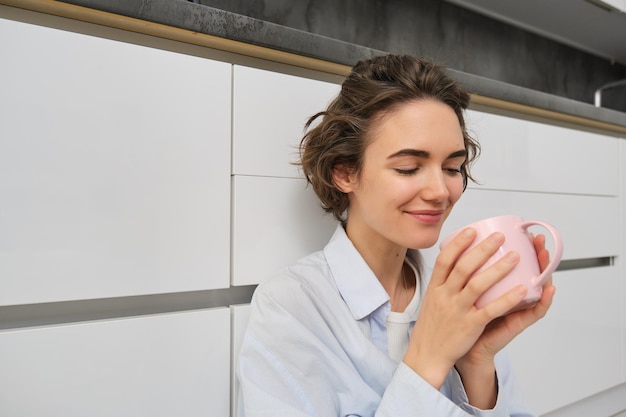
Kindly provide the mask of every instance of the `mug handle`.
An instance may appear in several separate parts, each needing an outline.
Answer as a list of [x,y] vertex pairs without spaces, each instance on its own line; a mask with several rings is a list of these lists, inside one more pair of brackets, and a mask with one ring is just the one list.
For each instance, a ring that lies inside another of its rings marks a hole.
[[541,226],[549,231],[553,239],[554,245],[553,254],[551,252],[550,261],[543,272],[539,276],[535,285],[540,285],[544,283],[551,274],[555,271],[559,264],[563,253],[563,244],[561,236],[557,229],[545,222],[532,220],[530,221],[526,221],[521,224],[521,228],[527,232],[528,227],[535,225]]

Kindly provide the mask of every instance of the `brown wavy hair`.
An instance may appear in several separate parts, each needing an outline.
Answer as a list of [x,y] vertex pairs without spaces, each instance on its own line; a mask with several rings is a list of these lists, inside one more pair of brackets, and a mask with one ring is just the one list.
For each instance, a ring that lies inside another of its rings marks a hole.
[[323,209],[341,221],[349,203],[347,195],[338,189],[333,180],[333,168],[342,164],[358,176],[362,167],[364,151],[368,143],[368,134],[379,115],[393,111],[403,103],[428,99],[435,99],[451,107],[457,115],[463,135],[464,144],[467,151],[467,157],[461,168],[465,188],[469,179],[474,180],[470,172],[470,165],[480,154],[480,145],[467,132],[464,115],[470,101],[470,96],[458,83],[449,76],[443,66],[408,55],[390,54],[359,61],[342,84],[341,91],[325,110],[310,117],[305,126],[305,133],[299,147],[301,168],[307,180],[320,200]]

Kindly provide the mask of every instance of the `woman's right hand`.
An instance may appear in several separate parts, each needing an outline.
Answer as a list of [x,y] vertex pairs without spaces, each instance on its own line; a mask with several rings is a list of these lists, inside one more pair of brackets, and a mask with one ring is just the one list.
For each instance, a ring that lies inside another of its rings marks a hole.
[[504,314],[520,302],[526,294],[526,287],[520,286],[480,309],[475,307],[475,302],[486,290],[512,270],[519,260],[519,256],[513,252],[507,254],[500,260],[470,280],[471,276],[500,248],[504,241],[504,236],[500,233],[494,233],[469,251],[464,253],[476,237],[476,230],[468,228],[453,239],[441,252],[437,258],[431,279],[427,287],[404,361],[411,368],[437,389],[441,387],[448,373],[455,363],[469,351],[481,335],[490,321]]

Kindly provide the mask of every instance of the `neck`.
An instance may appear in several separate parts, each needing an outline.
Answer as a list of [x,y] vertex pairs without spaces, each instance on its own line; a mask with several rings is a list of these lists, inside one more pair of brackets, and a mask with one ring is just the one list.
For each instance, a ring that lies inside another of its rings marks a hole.
[[411,301],[416,291],[416,277],[411,267],[405,263],[402,268],[401,273],[401,283],[396,288],[395,292],[391,293],[388,291],[390,298],[391,311],[404,312]]
[[407,253],[407,249],[379,236],[370,236],[361,229],[355,227],[351,228],[349,221],[346,227],[346,232],[355,247],[378,279],[389,296],[393,311],[404,311],[413,296],[415,289],[415,277],[411,268],[404,263]]

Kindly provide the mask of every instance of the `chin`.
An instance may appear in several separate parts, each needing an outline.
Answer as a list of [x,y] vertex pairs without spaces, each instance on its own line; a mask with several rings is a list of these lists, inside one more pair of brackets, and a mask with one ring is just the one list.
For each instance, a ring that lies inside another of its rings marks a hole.
[[439,236],[438,232],[437,235],[431,238],[429,237],[423,237],[422,239],[416,240],[411,241],[409,245],[406,246],[410,249],[425,249],[433,247],[438,241],[439,237]]

